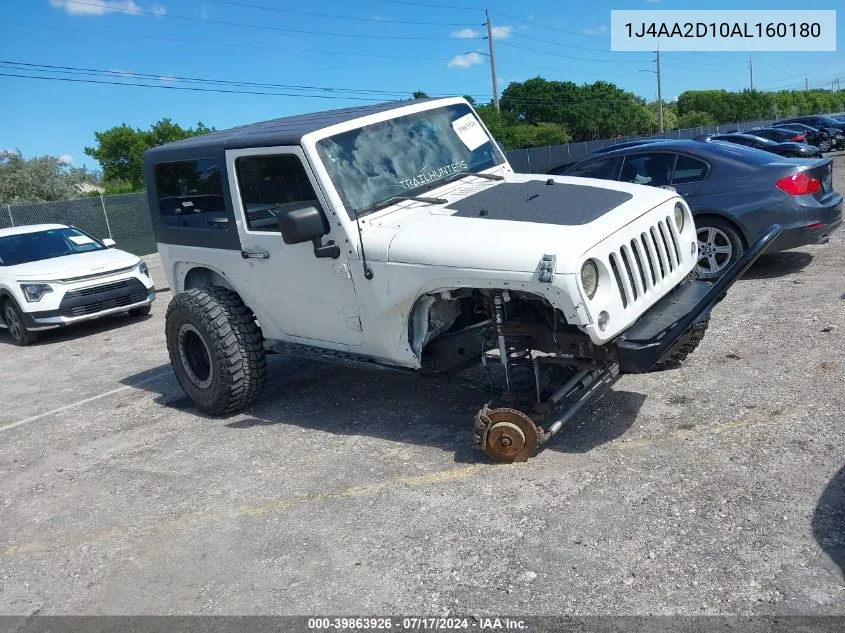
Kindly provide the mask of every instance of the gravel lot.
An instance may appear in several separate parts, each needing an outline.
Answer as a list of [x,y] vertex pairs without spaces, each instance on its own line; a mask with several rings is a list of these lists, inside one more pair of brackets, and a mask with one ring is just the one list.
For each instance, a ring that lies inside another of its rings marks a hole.
[[[505,614],[845,614],[845,440],[842,433],[845,410],[845,231],[824,245],[764,257],[718,306],[703,344],[680,371],[625,377],[560,433],[551,447],[524,465],[494,466],[471,447],[471,422],[482,396],[464,386],[365,373],[277,357],[271,359],[266,393],[249,413],[223,420],[207,419],[191,407],[172,376],[166,353],[162,324],[170,292],[161,292],[149,319],[122,318],[48,335],[36,348],[16,348],[0,331],[0,614],[344,614],[458,613]],[[845,155],[835,165],[838,190],[845,191]],[[149,258],[161,289],[165,286],[157,256]]]

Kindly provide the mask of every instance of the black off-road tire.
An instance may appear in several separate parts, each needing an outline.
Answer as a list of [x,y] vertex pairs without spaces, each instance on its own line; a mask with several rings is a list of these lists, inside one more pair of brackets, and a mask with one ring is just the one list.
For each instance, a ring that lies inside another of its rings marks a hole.
[[661,360],[652,368],[651,372],[658,372],[679,367],[686,359],[698,346],[702,340],[709,324],[710,316],[708,315],[693,325],[691,332],[686,341]]
[[166,313],[166,339],[171,362],[178,381],[186,393],[202,411],[215,416],[231,414],[247,408],[262,392],[266,375],[266,361],[262,335],[253,315],[236,293],[221,287],[207,287],[188,290],[173,297]]
[[34,332],[28,331],[25,327],[21,311],[13,300],[7,297],[4,302],[0,297],[0,315],[14,343],[19,346],[28,346],[37,342],[39,338],[38,332]]
[[143,317],[148,316],[151,312],[151,305],[147,305],[131,309],[128,312],[130,316],[138,318],[139,317]]

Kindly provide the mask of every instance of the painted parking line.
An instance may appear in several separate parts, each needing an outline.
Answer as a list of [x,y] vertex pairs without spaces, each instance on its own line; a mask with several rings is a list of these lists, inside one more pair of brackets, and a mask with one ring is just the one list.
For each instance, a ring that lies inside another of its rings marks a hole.
[[99,394],[52,410],[11,423],[5,425],[0,427],[0,432],[8,430],[60,413],[110,396],[128,390],[133,389],[168,375],[172,375],[172,370],[167,370],[139,381],[132,385],[127,385],[104,392]]

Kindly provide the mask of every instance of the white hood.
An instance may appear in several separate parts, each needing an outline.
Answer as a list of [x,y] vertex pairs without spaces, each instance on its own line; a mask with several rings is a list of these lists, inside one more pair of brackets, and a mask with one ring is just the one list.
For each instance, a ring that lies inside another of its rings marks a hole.
[[[364,223],[363,238],[368,259],[401,263],[530,273],[536,271],[542,256],[548,253],[557,257],[556,273],[574,273],[583,253],[676,194],[668,190],[640,185],[558,176],[552,178],[556,183],[587,186],[630,194],[624,202],[605,211],[601,209],[580,219],[579,223],[548,221],[525,221],[525,216],[521,219],[491,219],[492,214],[473,218],[471,213],[464,213],[459,217],[455,210],[468,196],[485,191],[487,200],[498,197],[497,182],[472,183],[445,193],[430,192],[424,195],[449,199],[447,204],[435,205],[419,202],[402,202],[387,213]],[[544,185],[551,177],[531,175],[515,175],[507,178],[507,184],[536,181]],[[550,186],[540,192],[563,196],[567,188]],[[562,215],[567,201],[561,197],[560,206]],[[522,212],[520,208],[511,209],[511,217]],[[583,206],[592,204],[588,198]]]
[[106,249],[52,258],[8,267],[3,270],[8,277],[23,281],[46,281],[69,280],[78,277],[106,274],[110,271],[133,266],[139,262],[140,258],[127,252],[116,249]]

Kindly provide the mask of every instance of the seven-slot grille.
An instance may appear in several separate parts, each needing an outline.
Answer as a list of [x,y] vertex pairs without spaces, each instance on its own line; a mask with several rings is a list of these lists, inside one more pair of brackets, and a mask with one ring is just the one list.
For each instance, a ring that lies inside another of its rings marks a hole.
[[105,284],[88,287],[66,293],[60,304],[58,312],[60,316],[73,317],[93,314],[108,309],[127,306],[144,301],[148,297],[149,291],[138,279],[133,278]]
[[635,303],[651,290],[662,285],[665,279],[673,274],[680,266],[683,261],[683,251],[672,219],[668,216],[616,250],[609,255],[609,264],[614,276],[623,306]]

